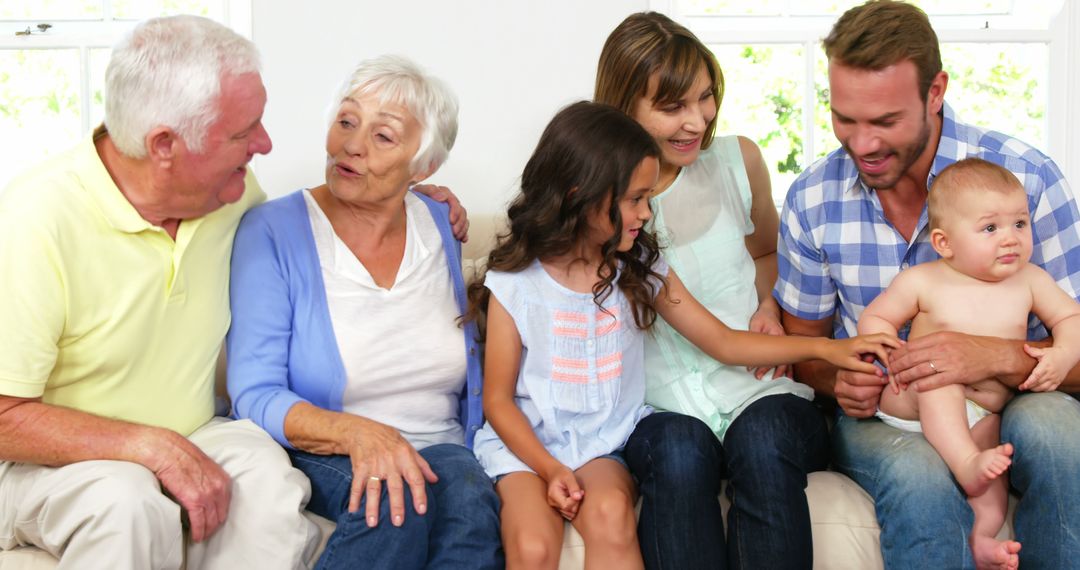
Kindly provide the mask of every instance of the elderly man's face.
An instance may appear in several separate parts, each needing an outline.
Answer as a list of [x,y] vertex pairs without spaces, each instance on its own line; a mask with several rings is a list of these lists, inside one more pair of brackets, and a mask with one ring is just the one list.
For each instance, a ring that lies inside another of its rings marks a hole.
[[348,96],[341,104],[327,135],[326,149],[327,153],[326,179],[329,189],[337,198],[350,202],[378,202],[403,195],[411,182],[417,182],[425,176],[412,174],[409,164],[419,149],[422,128],[419,122],[405,106],[391,102],[380,102],[378,93]]
[[269,136],[262,123],[262,116],[266,101],[266,92],[258,73],[223,77],[219,101],[219,118],[209,127],[202,152],[195,154],[184,148],[177,158],[178,163],[172,183],[178,217],[186,218],[204,215],[226,204],[238,201],[244,192],[244,180],[247,165],[255,154],[267,154],[272,146]]
[[935,87],[932,87],[934,106],[924,103],[919,92],[917,70],[912,61],[903,61],[880,70],[857,69],[831,60],[829,68],[830,100],[834,133],[845,150],[854,160],[863,182],[872,188],[891,189],[926,150],[931,132],[929,122],[931,114],[936,114],[940,107]]

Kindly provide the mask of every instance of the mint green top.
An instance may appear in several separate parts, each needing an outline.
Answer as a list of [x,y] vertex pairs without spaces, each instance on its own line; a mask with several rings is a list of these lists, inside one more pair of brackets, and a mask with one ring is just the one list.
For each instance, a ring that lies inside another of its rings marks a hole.
[[[758,305],[755,283],[755,264],[745,246],[745,237],[755,231],[750,216],[752,197],[743,159],[736,135],[715,139],[709,149],[703,151],[696,162],[682,170],[669,188],[650,202],[654,213],[652,228],[659,238],[665,259],[694,297],[730,328],[745,330]],[[742,410],[758,399],[770,395],[791,393],[807,399],[813,399],[813,389],[786,378],[757,380],[745,367],[725,365],[709,357],[659,318],[645,342],[646,376],[646,402],[656,408],[691,415],[704,421],[722,441],[727,429]]]

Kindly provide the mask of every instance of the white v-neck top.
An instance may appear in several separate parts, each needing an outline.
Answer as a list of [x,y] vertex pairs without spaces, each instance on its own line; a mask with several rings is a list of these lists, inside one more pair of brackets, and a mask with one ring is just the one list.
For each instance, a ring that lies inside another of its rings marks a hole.
[[439,231],[425,203],[411,194],[406,195],[406,245],[394,284],[388,289],[381,288],[337,234],[308,190],[304,194],[319,259],[333,328],[346,373],[347,384],[342,397],[343,411],[378,421],[395,428],[417,449],[440,443],[464,444],[464,431],[459,422],[459,398],[466,376],[463,330],[456,322],[459,314]]

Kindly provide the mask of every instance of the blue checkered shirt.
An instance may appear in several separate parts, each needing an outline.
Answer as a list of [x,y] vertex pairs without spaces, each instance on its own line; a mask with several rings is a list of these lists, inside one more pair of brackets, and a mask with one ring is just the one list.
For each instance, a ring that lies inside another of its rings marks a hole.
[[[905,267],[939,258],[930,243],[926,207],[922,213],[910,244],[887,220],[877,193],[861,182],[854,162],[841,147],[815,163],[792,184],[783,207],[778,248],[779,277],[773,294],[783,308],[794,316],[812,321],[834,316],[834,337],[845,338],[856,334],[856,323],[863,310]],[[1000,165],[1013,172],[1026,188],[1032,219],[1034,246],[1031,261],[1046,269],[1066,292],[1076,298],[1080,289],[1080,217],[1073,194],[1056,164],[1042,152],[1012,137],[959,122],[947,103],[943,109],[942,133],[926,185],[930,192],[937,174],[947,166],[963,158],[975,156]],[[1039,321],[1032,316],[1029,328],[1029,339],[1042,339],[1048,335]]]

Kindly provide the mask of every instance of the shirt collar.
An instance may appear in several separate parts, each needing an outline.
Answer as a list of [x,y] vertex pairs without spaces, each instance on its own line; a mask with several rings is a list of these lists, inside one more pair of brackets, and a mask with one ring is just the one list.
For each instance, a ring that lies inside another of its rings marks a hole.
[[116,230],[127,233],[137,233],[150,229],[162,230],[142,218],[118,187],[102,161],[96,149],[95,142],[106,135],[107,131],[104,125],[100,125],[84,141],[75,154],[75,167],[74,171],[80,180],[80,184],[94,201],[109,224]]

